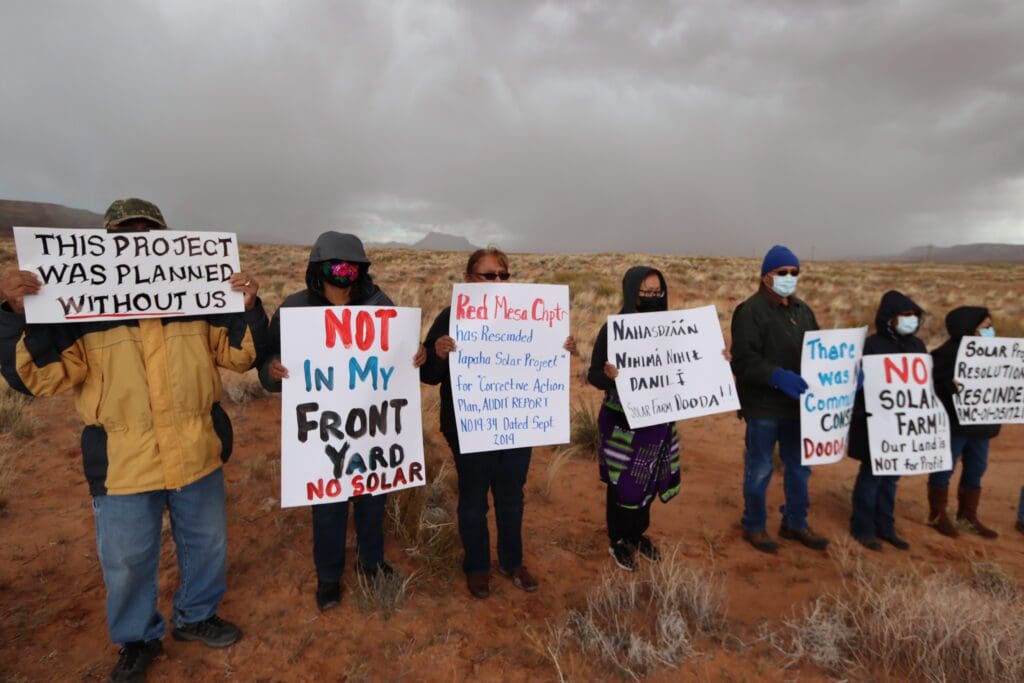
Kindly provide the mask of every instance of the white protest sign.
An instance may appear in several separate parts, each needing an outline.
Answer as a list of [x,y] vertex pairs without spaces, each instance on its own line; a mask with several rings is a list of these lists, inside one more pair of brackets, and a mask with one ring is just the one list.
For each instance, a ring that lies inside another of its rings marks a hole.
[[715,307],[711,305],[692,309],[648,313],[638,313],[608,316],[608,362],[617,368],[616,389],[629,425],[632,429],[740,409],[730,364],[722,355],[725,344]]
[[836,463],[845,456],[852,412],[857,390],[857,379],[867,328],[861,328],[808,331],[804,333],[801,363],[801,375],[810,388],[800,396],[800,414],[802,447],[801,464],[806,466]]
[[419,374],[412,361],[419,348],[420,308],[368,307],[310,307],[281,309],[281,363],[289,370],[289,377],[282,381],[281,458],[281,506],[288,507],[336,502],[366,494],[376,495],[425,484]]
[[455,416],[461,453],[469,453],[564,443],[570,439],[569,398],[570,355],[562,348],[569,333],[569,289],[562,285],[504,284],[456,284],[453,289],[449,335],[455,340],[456,350],[448,355]]
[[960,425],[1024,423],[1024,338],[989,338],[973,337],[963,337],[958,350],[954,375],[956,381],[962,386],[961,390],[953,395],[953,402]]
[[235,233],[158,230],[134,233],[108,233],[104,230],[15,227],[13,231],[20,269],[35,273],[43,284],[38,294],[25,297],[25,314],[28,323],[82,322],[92,320],[164,317],[239,312],[244,311],[244,295],[231,289],[228,279],[239,270],[239,253]]
[[865,404],[872,471],[874,475],[917,475],[952,469],[949,420],[945,409],[934,392],[931,355],[927,354],[885,354],[863,356]]

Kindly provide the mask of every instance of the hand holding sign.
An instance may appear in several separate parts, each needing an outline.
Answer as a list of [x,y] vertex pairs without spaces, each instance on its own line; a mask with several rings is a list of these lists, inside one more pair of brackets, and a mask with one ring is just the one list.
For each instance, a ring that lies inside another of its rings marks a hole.
[[41,280],[32,272],[10,267],[4,274],[0,282],[0,288],[5,302],[7,302],[13,312],[20,314],[24,313],[24,297],[28,295],[37,294],[42,285]]

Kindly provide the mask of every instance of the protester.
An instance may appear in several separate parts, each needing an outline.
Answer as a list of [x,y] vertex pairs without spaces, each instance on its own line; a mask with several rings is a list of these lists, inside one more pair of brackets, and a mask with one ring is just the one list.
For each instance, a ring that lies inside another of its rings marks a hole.
[[[270,326],[268,353],[260,361],[260,378],[264,388],[279,393],[284,379],[290,375],[280,361],[281,343],[280,308],[319,306],[393,306],[391,299],[374,283],[369,271],[370,261],[359,238],[353,235],[329,231],[318,236],[311,250],[305,275],[307,288],[286,298],[273,316]],[[312,506],[313,532],[313,558],[317,575],[316,604],[321,611],[339,606],[341,598],[341,580],[344,572],[349,500]],[[358,560],[357,571],[366,576],[392,575],[394,570],[384,559],[383,524],[387,495],[365,495],[353,499]],[[423,363],[425,354],[422,348],[412,362],[417,367]]]
[[971,531],[989,539],[998,538],[998,533],[981,523],[977,516],[981,493],[981,480],[987,467],[990,440],[999,434],[1001,425],[960,425],[953,403],[953,395],[961,389],[954,377],[955,363],[961,340],[966,336],[996,336],[988,309],[976,306],[965,306],[949,311],[945,321],[949,339],[932,351],[935,391],[949,415],[951,436],[952,470],[931,473],[928,480],[929,524],[946,536],[955,537],[959,535],[956,527],[947,515],[948,487],[958,460],[962,460],[962,470],[959,482],[957,519]]
[[[909,550],[909,543],[896,534],[894,508],[899,476],[873,475],[872,470],[867,428],[867,419],[863,389],[858,389],[852,414],[848,450],[850,457],[861,462],[852,495],[851,535],[865,547],[879,552],[882,548],[880,541],[885,541],[901,550]],[[862,355],[913,353],[928,353],[924,344],[916,335],[923,311],[913,300],[898,291],[890,290],[882,296],[875,319],[876,333],[866,338]]]
[[[85,474],[93,500],[98,553],[106,587],[106,615],[111,640],[121,645],[119,661],[109,677],[113,681],[142,681],[152,660],[161,653],[166,624],[156,605],[163,511],[168,510],[179,565],[180,585],[173,598],[172,634],[176,640],[199,641],[210,647],[227,647],[242,637],[240,628],[216,615],[226,588],[226,520],[223,466],[232,452],[232,426],[220,404],[221,384],[216,365],[241,373],[251,368],[266,343],[267,318],[257,294],[259,286],[253,276],[238,272],[229,279],[234,290],[243,292],[245,313],[38,325],[25,323],[24,297],[38,292],[41,284],[33,273],[11,269],[0,282],[5,302],[0,310],[0,368],[10,387],[27,394],[44,397],[71,390],[85,427],[81,441]],[[167,228],[158,206],[133,197],[112,202],[103,219],[109,232],[135,232]]]
[[732,320],[732,368],[736,377],[742,416],[746,422],[745,440],[743,537],[759,551],[777,553],[777,543],[766,534],[766,493],[773,471],[772,453],[776,442],[784,469],[785,502],[779,536],[795,540],[812,549],[826,549],[829,540],[813,531],[807,524],[809,467],[801,465],[799,407],[798,398],[809,387],[799,374],[804,332],[820,329],[811,308],[795,295],[801,265],[796,255],[786,247],[777,245],[769,250],[763,259],[759,290],[735,309]]
[[[635,429],[630,428],[615,387],[618,368],[608,361],[607,322],[600,328],[594,345],[588,377],[590,384],[606,393],[598,417],[600,440],[598,457],[600,478],[606,485],[606,520],[610,554],[621,569],[633,572],[636,568],[636,553],[651,561],[659,561],[660,553],[646,533],[650,524],[650,508],[656,494],[665,504],[678,493],[680,486],[679,441],[674,421]],[[661,272],[648,266],[634,266],[626,272],[622,280],[623,304],[619,314],[655,312],[668,310],[667,285]]]
[[[523,563],[521,528],[524,508],[524,487],[527,477],[532,451],[529,447],[463,454],[460,449],[454,411],[448,355],[456,349],[455,340],[449,336],[450,306],[441,311],[430,327],[424,342],[427,360],[420,370],[421,381],[430,385],[440,385],[440,428],[455,458],[459,496],[457,511],[459,531],[464,551],[463,567],[469,592],[476,598],[487,598],[490,593],[490,545],[487,519],[489,490],[494,500],[497,539],[498,571],[527,593],[536,590],[539,583]],[[491,247],[473,252],[468,259],[464,280],[470,284],[510,280],[509,259],[501,250]],[[575,355],[575,341],[569,336],[564,345],[564,349]]]

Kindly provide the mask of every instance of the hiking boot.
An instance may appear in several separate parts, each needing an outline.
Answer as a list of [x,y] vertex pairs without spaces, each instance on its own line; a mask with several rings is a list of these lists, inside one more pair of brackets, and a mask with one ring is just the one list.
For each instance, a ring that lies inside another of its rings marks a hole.
[[998,537],[998,533],[994,530],[985,526],[978,520],[977,513],[981,493],[981,489],[970,489],[960,488],[958,491],[958,505],[957,520],[965,522],[970,530],[987,539],[994,539]]
[[633,546],[625,540],[621,539],[609,547],[610,554],[619,568],[629,572],[635,571],[636,567],[636,561]]
[[873,551],[881,552],[883,548],[877,537],[869,537],[852,534],[851,535],[854,539],[863,546]]
[[778,549],[778,544],[770,538],[764,530],[756,531],[750,531],[745,529],[743,532],[743,539],[749,543],[756,549],[762,552],[770,554],[776,554]]
[[394,576],[396,572],[387,562],[383,561],[371,568],[364,567],[361,563],[357,563],[357,572],[363,576],[369,578],[374,578],[379,575],[386,577]]
[[511,579],[514,585],[524,591],[528,592],[532,592],[536,590],[538,586],[538,582],[528,571],[525,566],[521,566],[514,571],[510,572],[499,566],[499,573]]
[[319,610],[323,612],[338,606],[341,600],[341,586],[340,582],[324,581],[318,579],[316,593],[316,603]]
[[782,524],[779,533],[780,537],[791,540],[797,540],[805,546],[812,549],[819,550],[823,550],[827,549],[829,542],[827,538],[816,533],[808,527],[798,530],[792,529]]
[[119,660],[107,679],[108,683],[142,683],[145,679],[145,673],[148,667],[154,659],[163,653],[162,642],[158,639],[147,641],[138,641],[126,643],[119,651]]
[[211,648],[223,648],[231,645],[241,638],[241,630],[235,625],[214,615],[206,620],[175,627],[172,632],[173,637],[180,641],[198,641]]
[[641,535],[635,545],[639,554],[646,559],[652,562],[656,562],[660,561],[661,557],[660,553],[657,548],[649,538],[645,535]]
[[472,596],[480,599],[484,599],[488,598],[490,593],[489,580],[489,572],[480,572],[467,575],[467,587]]
[[928,487],[929,513],[928,524],[933,527],[941,534],[948,537],[955,537],[959,536],[959,532],[954,524],[949,518],[946,511],[948,502],[948,487]]
[[896,548],[902,551],[906,551],[909,550],[910,546],[909,542],[899,536],[894,532],[890,535],[879,535],[878,538],[892,545]]

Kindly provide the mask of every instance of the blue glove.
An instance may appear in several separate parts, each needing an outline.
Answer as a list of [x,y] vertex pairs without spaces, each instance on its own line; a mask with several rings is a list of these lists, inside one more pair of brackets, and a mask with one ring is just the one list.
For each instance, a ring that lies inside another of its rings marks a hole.
[[777,389],[794,399],[798,399],[801,394],[808,389],[808,385],[804,379],[798,374],[782,368],[776,368],[772,373],[770,377],[770,383],[772,387]]

